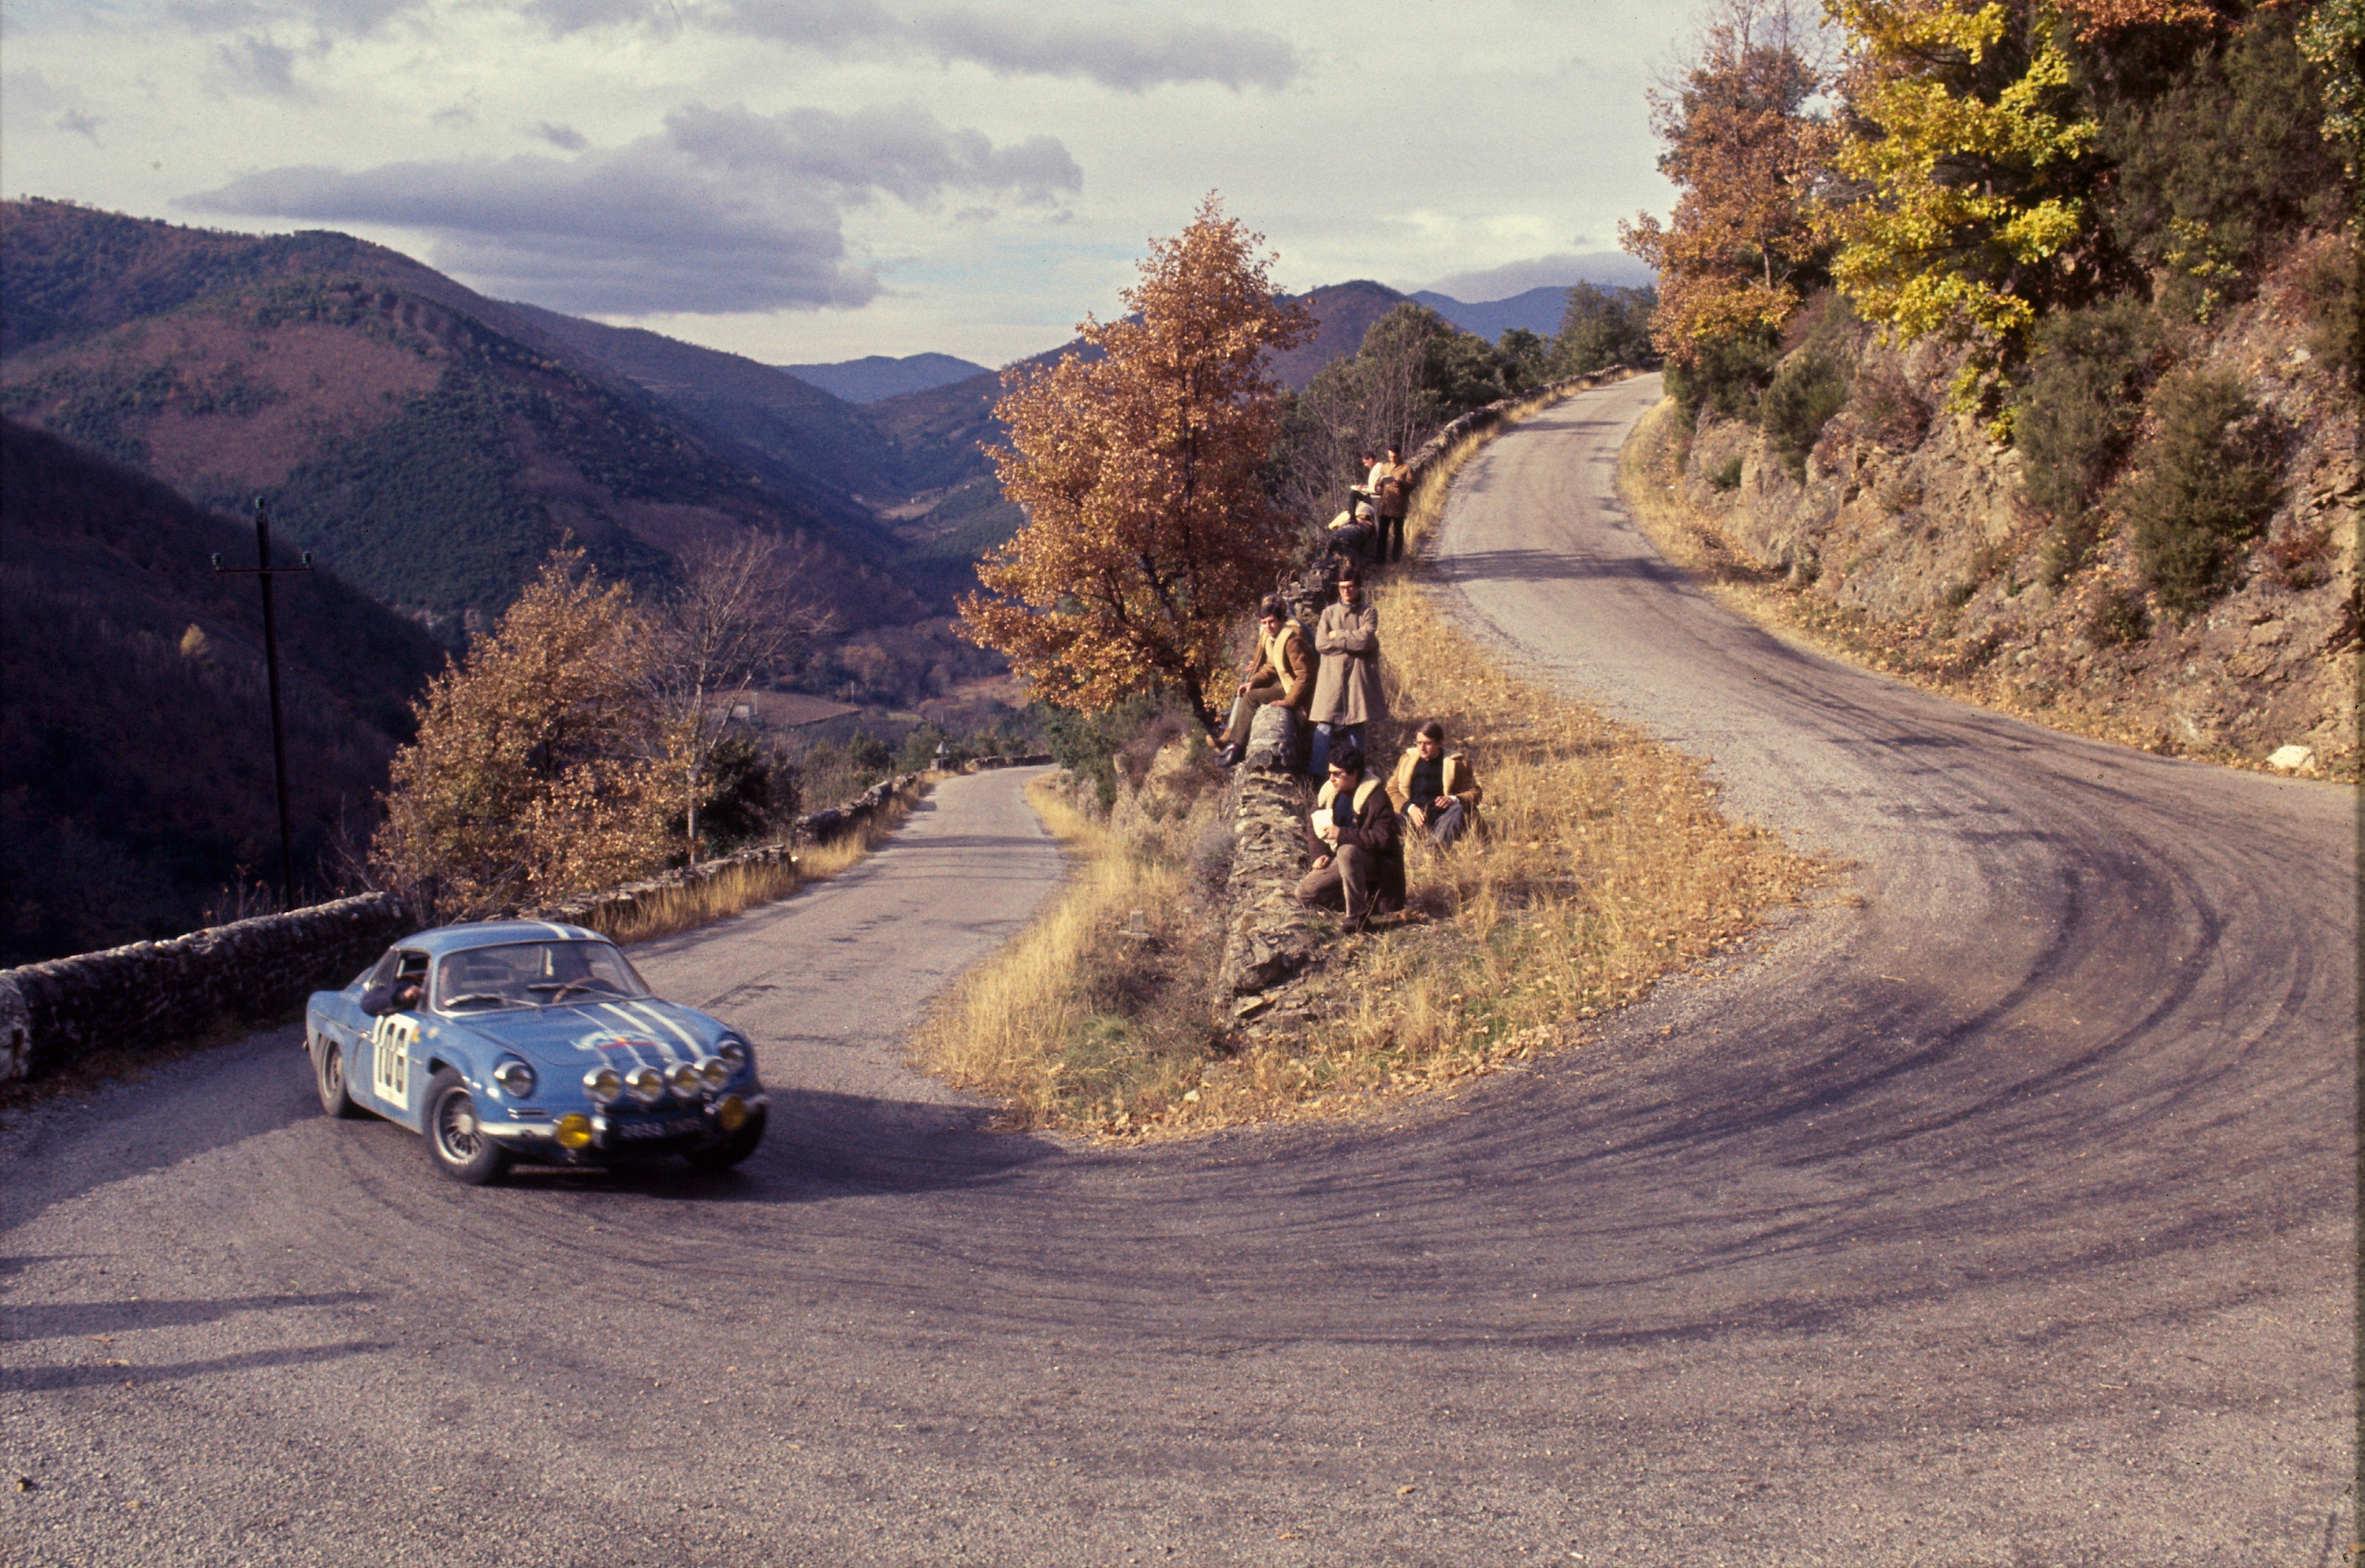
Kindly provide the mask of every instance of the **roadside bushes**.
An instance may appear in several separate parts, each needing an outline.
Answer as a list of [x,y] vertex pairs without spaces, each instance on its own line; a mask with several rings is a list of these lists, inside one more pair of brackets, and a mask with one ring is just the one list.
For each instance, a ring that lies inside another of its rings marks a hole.
[[1761,401],[1761,428],[1793,478],[1803,479],[1806,459],[1828,421],[1847,401],[1850,385],[1849,368],[1839,357],[1821,350],[1808,349],[1790,356],[1777,371]]
[[2302,9],[2259,7],[2225,42],[2195,51],[2152,96],[2142,95],[2153,65],[2142,37],[2130,33],[2113,51],[2110,64],[2125,74],[2117,93],[2104,95],[2098,151],[2117,168],[2104,204],[2111,235],[2127,256],[2163,275],[2162,304],[2182,314],[2206,321],[2222,303],[2247,296],[2273,243],[2309,226],[2338,222],[2346,186],[2339,160],[2323,134],[2324,102],[2318,75],[2293,41]]
[[2117,510],[2133,523],[2131,543],[2136,564],[2160,606],[2177,614],[2191,612],[2231,587],[2240,548],[2256,537],[2280,500],[2280,480],[2257,420],[2257,410],[2231,375],[2195,371],[2165,380],[2152,403],[2158,429],[2135,456],[2136,473],[2116,497]]
[[1664,376],[1664,390],[1679,408],[1687,427],[1695,422],[1703,409],[1727,418],[1748,420],[1755,417],[1761,389],[1772,379],[1780,356],[1778,339],[1771,329],[1760,329],[1734,336],[1709,340],[1697,345],[1691,364],[1668,363]]
[[2056,527],[2045,548],[2044,577],[2057,587],[2090,551],[2097,532],[2091,505],[2126,450],[2139,409],[2136,398],[2158,345],[2158,319],[2146,305],[2129,297],[2050,318],[2039,340],[2039,350],[2012,402],[2013,439],[2023,456],[2023,492],[2029,503],[2053,519]]

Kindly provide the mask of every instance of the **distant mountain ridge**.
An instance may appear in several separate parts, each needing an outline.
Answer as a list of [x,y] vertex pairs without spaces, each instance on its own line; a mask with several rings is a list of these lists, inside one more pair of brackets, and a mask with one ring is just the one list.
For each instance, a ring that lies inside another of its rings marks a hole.
[[924,391],[992,373],[988,367],[945,353],[927,353],[897,358],[876,354],[833,364],[788,364],[776,367],[850,403],[866,404],[905,394]]
[[[0,206],[0,400],[9,413],[164,481],[202,505],[270,496],[284,532],[378,599],[454,632],[503,607],[557,540],[571,534],[604,572],[652,584],[667,580],[682,549],[751,528],[801,535],[822,553],[844,627],[911,620],[928,606],[885,569],[897,546],[824,463],[786,464],[700,425],[672,402],[555,330],[569,319],[488,299],[396,252],[339,234],[255,236],[195,230],[38,199]],[[825,431],[855,412],[820,390],[744,360]],[[647,353],[667,340],[623,332],[627,344]]]
[[1426,290],[1409,296],[1459,328],[1492,342],[1498,342],[1504,331],[1519,328],[1547,338],[1559,332],[1571,287],[1545,286],[1503,300],[1470,303]]

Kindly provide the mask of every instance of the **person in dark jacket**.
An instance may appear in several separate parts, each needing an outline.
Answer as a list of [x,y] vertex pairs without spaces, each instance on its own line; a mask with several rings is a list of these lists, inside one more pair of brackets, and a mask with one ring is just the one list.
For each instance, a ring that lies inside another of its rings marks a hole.
[[1407,900],[1404,853],[1397,814],[1380,778],[1366,776],[1361,748],[1348,744],[1331,753],[1327,778],[1306,823],[1312,868],[1295,890],[1298,900],[1315,907],[1340,908],[1359,929],[1374,915],[1401,912]]

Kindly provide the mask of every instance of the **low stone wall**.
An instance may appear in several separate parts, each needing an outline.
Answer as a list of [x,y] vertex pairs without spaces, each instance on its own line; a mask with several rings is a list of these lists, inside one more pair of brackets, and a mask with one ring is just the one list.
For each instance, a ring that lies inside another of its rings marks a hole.
[[[101,1045],[132,1048],[184,1041],[224,1025],[274,1019],[297,1008],[312,991],[342,985],[388,946],[420,924],[403,901],[388,893],[369,893],[283,914],[260,917],[171,938],[0,970],[0,1082],[47,1074]],[[901,795],[917,794],[922,777],[905,774],[880,782],[854,801],[798,819],[788,842],[762,846],[532,914],[578,924],[658,890],[712,878],[735,867],[788,860],[797,843],[824,843],[856,830]],[[1049,761],[1049,757],[980,758],[979,768]]]
[[779,864],[792,859],[797,844],[825,844],[850,834],[884,811],[898,796],[917,796],[922,781],[920,774],[904,774],[880,781],[854,801],[796,819],[786,840],[757,846],[662,873],[653,878],[622,885],[583,899],[526,912],[532,917],[596,927],[652,895],[705,881],[745,867]]
[[1317,1014],[1305,983],[1319,967],[1327,947],[1326,921],[1296,901],[1295,889],[1305,872],[1306,848],[1302,819],[1308,783],[1301,775],[1306,740],[1296,713],[1275,703],[1259,711],[1235,788],[1233,851],[1224,892],[1224,944],[1213,998],[1218,1025],[1250,1041],[1302,1036]]
[[128,1047],[188,1039],[222,1025],[277,1016],[297,1006],[312,991],[343,983],[415,924],[403,902],[387,893],[370,893],[280,915],[257,917],[160,942],[147,942],[0,971],[0,1081],[50,1072],[96,1047]]

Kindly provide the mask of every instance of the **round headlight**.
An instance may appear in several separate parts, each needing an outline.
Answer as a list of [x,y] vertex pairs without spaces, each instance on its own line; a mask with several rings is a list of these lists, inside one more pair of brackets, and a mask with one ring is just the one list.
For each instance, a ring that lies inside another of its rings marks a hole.
[[715,1118],[717,1124],[725,1134],[734,1132],[746,1123],[750,1109],[740,1096],[734,1094],[725,1097],[716,1108]]
[[705,1081],[695,1063],[682,1062],[675,1065],[667,1076],[668,1085],[678,1096],[686,1100],[697,1098],[705,1087]]
[[698,1064],[699,1073],[708,1088],[718,1091],[725,1087],[734,1076],[734,1070],[732,1064],[718,1056],[706,1058]]
[[555,1140],[566,1148],[579,1149],[588,1147],[593,1139],[593,1129],[590,1118],[579,1113],[570,1113],[559,1118],[555,1128]]
[[532,1093],[536,1084],[536,1077],[531,1066],[521,1059],[510,1058],[502,1061],[494,1070],[493,1077],[503,1092],[511,1098],[523,1100]]
[[666,1086],[665,1077],[656,1067],[644,1066],[636,1069],[625,1076],[625,1086],[634,1099],[644,1104],[654,1104],[663,1098]]
[[583,1087],[595,1103],[604,1105],[611,1103],[624,1093],[624,1079],[616,1068],[603,1065],[588,1070],[583,1077]]
[[734,1070],[744,1067],[749,1058],[748,1047],[744,1042],[734,1037],[726,1037],[718,1047],[717,1055]]

